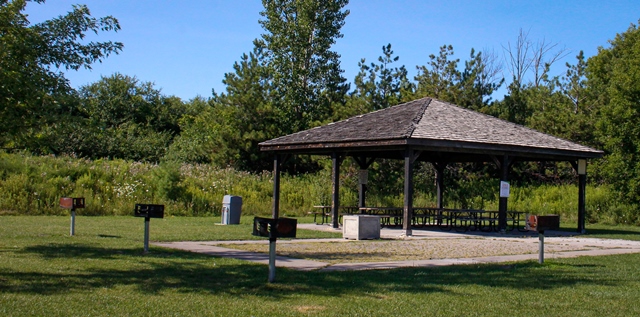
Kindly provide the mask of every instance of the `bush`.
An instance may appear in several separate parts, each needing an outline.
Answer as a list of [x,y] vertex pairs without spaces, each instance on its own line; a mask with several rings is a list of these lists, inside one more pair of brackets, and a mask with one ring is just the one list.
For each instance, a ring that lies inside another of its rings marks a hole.
[[[86,208],[78,210],[78,215],[132,215],[135,203],[164,204],[167,216],[219,216],[223,196],[229,194],[243,197],[243,215],[270,215],[272,206],[273,181],[271,172],[251,173],[204,164],[164,164],[160,165],[120,160],[89,160],[63,156],[33,156],[25,153],[9,154],[0,152],[0,213],[8,214],[53,215],[68,213],[59,207],[59,197],[85,197]],[[512,184],[511,196],[508,202],[508,209],[538,214],[558,214],[568,221],[577,220],[577,185],[555,185],[523,186]],[[325,164],[325,168],[314,174],[290,175],[282,174],[281,182],[280,216],[301,216],[312,210],[314,205],[329,205],[331,201],[331,164]],[[637,207],[620,203],[612,187],[607,185],[587,186],[587,221],[594,222],[638,224]],[[498,181],[478,179],[474,182],[466,180],[445,191],[445,207],[498,210]],[[367,198],[367,206],[399,206],[403,204],[402,187],[385,189],[388,193],[372,190],[376,183],[372,179],[384,181],[381,175],[371,175]],[[341,206],[355,206],[358,202],[357,186],[358,178],[357,169],[345,162],[341,171]],[[436,201],[434,187],[426,184],[429,178],[422,176],[425,180],[418,180],[414,197],[414,206],[419,207],[433,207]]]

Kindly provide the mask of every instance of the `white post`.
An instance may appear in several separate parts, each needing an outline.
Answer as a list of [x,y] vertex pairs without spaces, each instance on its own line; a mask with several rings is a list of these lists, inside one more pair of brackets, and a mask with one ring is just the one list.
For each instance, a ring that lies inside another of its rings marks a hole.
[[149,217],[145,217],[145,223],[144,242],[144,253],[148,253],[149,247],[149,227],[150,219]]
[[539,231],[539,264],[543,264],[544,262],[544,231]]
[[269,247],[269,272],[268,281],[271,283],[275,282],[276,264],[276,242],[274,238],[273,241],[270,238]]
[[74,236],[75,232],[75,211],[72,207],[71,212],[70,229],[70,236]]

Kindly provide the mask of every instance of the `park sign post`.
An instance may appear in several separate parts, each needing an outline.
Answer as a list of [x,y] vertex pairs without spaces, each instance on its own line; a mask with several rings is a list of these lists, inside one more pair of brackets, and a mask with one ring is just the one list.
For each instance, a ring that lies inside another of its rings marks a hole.
[[134,215],[136,217],[145,217],[144,247],[144,253],[148,253],[149,245],[149,228],[150,218],[163,218],[164,214],[164,205],[146,204],[135,204]]
[[297,219],[291,218],[270,218],[254,217],[253,230],[252,234],[255,236],[268,237],[269,239],[269,271],[268,278],[269,282],[275,282],[275,277],[276,247],[276,242],[278,237],[287,238],[296,238]]
[[528,215],[526,221],[526,227],[528,230],[537,231],[539,236],[539,264],[544,264],[544,234],[545,230],[559,230],[559,215]]
[[70,223],[70,235],[73,236],[75,235],[75,209],[80,208],[85,208],[85,199],[81,197],[80,198],[62,197],[60,200],[60,207],[66,209],[70,209],[71,218]]

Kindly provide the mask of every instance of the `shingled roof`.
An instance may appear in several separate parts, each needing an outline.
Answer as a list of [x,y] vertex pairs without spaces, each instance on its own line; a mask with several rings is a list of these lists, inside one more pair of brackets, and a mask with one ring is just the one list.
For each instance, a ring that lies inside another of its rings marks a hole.
[[433,98],[423,98],[392,107],[357,116],[337,122],[266,141],[259,144],[262,151],[288,152],[306,154],[327,154],[333,152],[376,157],[386,157],[393,156],[390,151],[403,149],[410,146],[419,151],[430,153],[429,157],[447,157],[447,160],[470,161],[482,160],[489,161],[491,155],[508,155],[518,157],[523,160],[571,160],[581,158],[594,158],[603,156],[602,151],[591,148],[490,116],[463,108]]

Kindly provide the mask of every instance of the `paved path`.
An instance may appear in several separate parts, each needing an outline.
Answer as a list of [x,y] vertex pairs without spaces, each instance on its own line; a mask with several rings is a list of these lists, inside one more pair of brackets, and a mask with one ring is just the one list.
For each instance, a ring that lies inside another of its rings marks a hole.
[[[344,263],[337,264],[278,256],[276,260],[276,266],[306,271],[312,270],[331,271],[361,270],[372,269],[386,269],[406,267],[429,267],[466,264],[511,262],[537,260],[539,254],[524,254],[463,258],[415,260],[384,262]],[[545,253],[545,259],[564,258],[584,256],[596,256],[633,253],[640,253],[640,241],[587,238],[578,236],[570,237],[572,233],[560,232],[547,232],[545,243],[560,245],[569,250]],[[252,240],[248,241],[213,241],[152,243],[153,245],[222,257],[229,257],[268,265],[268,254],[244,251],[234,249],[219,247],[218,244],[268,244],[267,240]],[[463,239],[468,238],[485,240],[490,244],[491,240],[502,239],[511,241],[515,239],[529,243],[538,243],[537,234],[525,233],[498,234],[494,233],[466,233],[448,232],[437,230],[414,230],[412,237],[403,237],[400,230],[383,228],[380,235],[384,239],[443,239],[450,238]],[[337,239],[298,239],[296,240],[279,240],[277,244],[320,242],[347,242],[353,240]],[[327,226],[299,224],[298,228],[317,230],[336,230]]]

